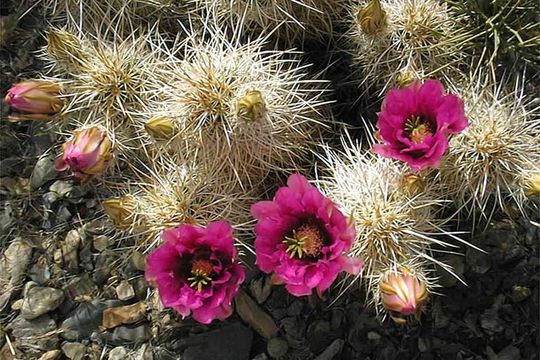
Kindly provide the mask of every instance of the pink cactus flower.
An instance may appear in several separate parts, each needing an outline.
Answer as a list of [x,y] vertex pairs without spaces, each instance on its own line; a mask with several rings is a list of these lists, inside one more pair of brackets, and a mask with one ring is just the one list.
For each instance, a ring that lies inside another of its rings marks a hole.
[[378,135],[383,144],[374,145],[373,151],[383,156],[400,160],[405,162],[414,170],[419,171],[428,167],[438,167],[441,158],[448,148],[448,136],[463,131],[468,125],[468,121],[464,113],[463,101],[455,95],[445,95],[443,85],[437,80],[431,79],[423,83],[415,82],[409,86],[401,89],[393,89],[389,91],[383,102],[381,111],[378,116]]
[[52,115],[58,113],[64,105],[63,100],[59,97],[60,91],[59,85],[55,82],[43,80],[27,80],[15,84],[9,89],[5,99],[6,104],[9,106],[12,112],[8,118],[13,121],[26,120],[37,120],[48,121]]
[[406,270],[402,270],[401,273],[389,273],[381,280],[380,285],[382,302],[384,307],[391,312],[393,320],[397,323],[402,323],[405,321],[400,317],[415,314],[418,318],[422,305],[428,297],[428,292],[425,283],[423,282]]
[[278,282],[284,283],[288,291],[295,296],[310,295],[315,288],[319,296],[334,282],[340,272],[345,271],[355,275],[360,272],[363,264],[360,259],[348,257],[344,254],[349,250],[355,238],[355,229],[351,219],[346,218],[334,203],[313,186],[301,174],[293,174],[289,178],[286,186],[279,189],[272,201],[262,201],[253,205],[251,209],[252,215],[257,218],[255,247],[256,253],[256,263],[263,272],[274,273],[274,279]]
[[70,140],[63,144],[63,153],[61,157],[56,160],[56,171],[63,171],[70,168],[74,176],[81,179],[83,183],[102,173],[105,169],[112,156],[112,144],[104,128],[98,126],[94,126],[76,131]]
[[158,288],[160,297],[164,306],[173,308],[184,317],[191,315],[196,321],[206,324],[210,323],[215,319],[224,320],[232,314],[232,301],[245,277],[244,269],[237,263],[237,253],[234,246],[232,226],[226,221],[211,222],[206,228],[197,225],[183,224],[176,228],[164,231],[162,235],[164,243],[148,256],[145,276],[148,281]]

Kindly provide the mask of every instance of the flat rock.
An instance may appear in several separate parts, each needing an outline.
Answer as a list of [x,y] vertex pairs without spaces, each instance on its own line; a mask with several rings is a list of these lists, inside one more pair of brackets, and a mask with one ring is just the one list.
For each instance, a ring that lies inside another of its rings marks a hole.
[[34,319],[55,309],[61,304],[64,298],[64,294],[62,290],[48,287],[39,287],[37,286],[30,289],[24,298],[21,311],[21,315],[28,320]]
[[127,355],[127,351],[124,347],[120,346],[114,348],[110,351],[108,356],[108,360],[120,360],[125,359],[126,355]]
[[54,179],[58,176],[54,166],[54,160],[49,157],[43,157],[37,161],[35,165],[32,173],[30,179],[30,184],[32,189],[36,189],[40,187],[49,181]]
[[31,258],[32,249],[29,245],[19,240],[17,240],[10,244],[0,259],[0,311],[5,308],[5,307],[9,301],[14,290],[20,287],[24,279],[26,270]]
[[122,326],[115,328],[112,333],[107,332],[101,333],[101,339],[107,343],[111,345],[116,346],[134,344],[140,344],[149,340],[151,335],[150,332],[150,323],[143,323],[136,326]]
[[338,358],[337,356],[340,354],[343,348],[345,341],[342,339],[336,339],[321,353],[313,360],[337,360]]
[[62,332],[60,334],[63,338],[72,341],[80,339],[88,338],[93,332],[98,330],[102,322],[103,311],[107,308],[117,306],[121,304],[119,301],[107,301],[103,302],[99,300],[95,300],[87,303],[82,303],[71,313],[69,317],[65,319],[61,325]]
[[32,355],[36,357],[44,352],[55,349],[59,343],[58,334],[53,330],[56,330],[56,323],[48,315],[44,315],[32,320],[28,320],[19,315],[8,325],[7,329],[12,331],[12,335],[14,339],[16,346],[27,353],[27,355]]
[[216,330],[200,334],[184,339],[187,347],[182,356],[182,360],[206,360],[210,359],[231,360],[248,360],[250,352],[253,335],[251,330],[239,323],[235,323]]
[[64,354],[68,359],[73,360],[82,360],[84,357],[86,353],[86,348],[83,344],[76,342],[67,342],[62,345],[62,350]]
[[236,311],[243,321],[244,321],[248,324],[262,336],[267,339],[274,338],[277,334],[279,329],[272,318],[258,306],[256,302],[248,295],[244,291],[240,290],[235,299]]
[[57,349],[56,350],[52,350],[45,353],[38,359],[40,360],[55,360],[59,359],[62,354],[62,351]]
[[113,328],[119,326],[119,325],[132,324],[143,319],[146,313],[146,306],[141,302],[135,304],[119,307],[115,307],[109,308],[104,310],[103,315],[103,326],[106,328]]
[[120,282],[120,284],[116,287],[116,291],[118,299],[123,301],[132,299],[135,295],[135,292],[132,286],[127,280],[124,280]]
[[270,356],[275,359],[279,359],[285,355],[287,353],[288,349],[288,344],[286,340],[279,338],[273,338],[268,341],[267,347],[267,351]]

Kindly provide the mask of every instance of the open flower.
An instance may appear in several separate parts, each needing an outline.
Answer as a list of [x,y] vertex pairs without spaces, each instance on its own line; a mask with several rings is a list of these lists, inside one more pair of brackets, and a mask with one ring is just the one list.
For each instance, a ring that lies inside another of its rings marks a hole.
[[350,249],[355,236],[354,224],[343,215],[334,203],[313,186],[300,174],[293,174],[288,179],[287,186],[279,189],[272,201],[262,201],[253,205],[251,209],[252,215],[258,219],[255,231],[257,236],[255,241],[256,263],[261,270],[267,273],[274,273],[275,280],[285,283],[288,291],[295,296],[310,295],[315,288],[320,294],[332,284],[341,270],[358,275],[363,265],[361,260],[343,255]]
[[413,275],[407,270],[403,269],[400,273],[387,273],[381,281],[380,286],[381,294],[383,305],[387,310],[391,312],[393,320],[397,323],[403,323],[404,321],[401,316],[415,315],[419,316],[422,305],[428,297],[428,291],[425,283]]
[[244,269],[237,263],[237,254],[234,246],[232,228],[227,221],[217,221],[209,224],[206,228],[196,225],[183,224],[176,228],[164,231],[162,235],[164,243],[147,257],[146,279],[158,288],[161,300],[164,306],[173,308],[184,317],[191,315],[196,321],[207,324],[216,319],[223,320],[232,314],[232,301],[245,277]]
[[13,121],[26,120],[39,120],[46,121],[50,119],[51,115],[58,113],[62,108],[64,104],[60,96],[60,88],[58,84],[52,81],[40,80],[27,80],[15,84],[9,89],[5,99],[6,104],[10,107],[11,113],[8,118]]
[[98,126],[82,129],[76,131],[70,140],[63,144],[63,153],[61,157],[57,159],[55,166],[57,171],[63,171],[70,168],[75,176],[86,182],[103,172],[112,156],[112,144],[107,135],[106,130]]
[[430,166],[436,167],[448,147],[448,136],[462,131],[469,125],[464,113],[464,106],[461,99],[453,95],[444,95],[444,86],[437,80],[427,80],[422,84],[417,81],[405,88],[390,90],[384,100],[378,118],[377,126],[379,130],[378,134],[383,143],[374,145],[374,151],[383,156],[397,159],[406,162],[413,169],[419,171]]

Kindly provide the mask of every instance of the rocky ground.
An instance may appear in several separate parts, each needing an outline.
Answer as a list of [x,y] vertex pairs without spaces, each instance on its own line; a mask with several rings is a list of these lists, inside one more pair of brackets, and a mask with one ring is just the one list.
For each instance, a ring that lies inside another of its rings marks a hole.
[[[150,293],[143,275],[144,256],[135,251],[126,259],[126,244],[115,239],[107,230],[92,189],[57,176],[50,150],[57,140],[38,123],[11,124],[2,119],[0,128],[0,359],[183,359],[187,360],[300,359],[451,359],[528,360],[539,359],[540,335],[538,328],[540,315],[540,229],[517,215],[514,220],[499,216],[484,232],[478,232],[469,240],[486,251],[485,255],[472,249],[461,249],[465,255],[445,257],[466,282],[467,287],[441,271],[443,287],[428,305],[420,323],[397,326],[390,321],[380,323],[365,305],[361,292],[351,292],[331,305],[329,300],[291,297],[282,287],[271,285],[269,277],[252,271],[235,303],[236,314],[224,322],[206,326],[180,319],[172,312],[156,312],[156,300]],[[0,51],[1,95],[17,79],[31,76],[41,69],[33,53],[42,41],[40,30],[44,26],[37,7],[25,14],[31,4],[6,1],[0,5]],[[532,214],[538,222],[540,214]]]

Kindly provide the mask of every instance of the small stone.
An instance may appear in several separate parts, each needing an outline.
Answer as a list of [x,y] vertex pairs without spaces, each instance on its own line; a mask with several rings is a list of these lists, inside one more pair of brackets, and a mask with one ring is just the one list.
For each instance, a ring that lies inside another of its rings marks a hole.
[[114,346],[124,345],[138,343],[142,343],[149,340],[151,335],[150,331],[150,327],[149,323],[143,323],[137,326],[122,326],[115,328],[113,332],[111,333],[106,332],[101,334],[101,339],[106,342]]
[[140,276],[130,281],[134,289],[136,296],[139,300],[143,300],[147,298],[148,288],[149,288],[148,283],[143,276]]
[[14,209],[11,203],[6,203],[0,211],[0,234],[7,234],[9,229],[14,225],[17,223],[16,219],[14,215]]
[[132,262],[135,268],[140,271],[145,271],[146,265],[146,259],[145,255],[137,251],[134,251],[132,255]]
[[515,285],[512,288],[511,298],[513,302],[517,303],[525,300],[530,297],[531,293],[530,289],[528,287],[524,287]]
[[71,313],[69,317],[65,319],[61,325],[61,330],[60,335],[65,339],[74,341],[75,340],[87,338],[95,331],[97,331],[102,323],[103,312],[106,308],[120,305],[120,301],[105,301],[95,300],[91,302],[79,304],[77,308]]
[[273,338],[268,341],[267,347],[267,351],[270,356],[271,357],[275,359],[279,359],[287,353],[288,349],[288,342],[280,338]]
[[103,284],[109,277],[110,273],[112,269],[112,264],[116,258],[113,253],[108,251],[104,251],[99,254],[96,261],[95,270],[92,276],[94,281],[99,285]]
[[443,260],[444,263],[448,265],[452,268],[454,274],[449,273],[449,272],[440,266],[436,266],[437,274],[439,278],[438,283],[443,286],[448,288],[456,285],[458,281],[455,275],[462,279],[465,269],[465,265],[463,256],[452,255]]
[[521,358],[521,354],[519,348],[515,347],[516,346],[509,345],[500,351],[497,355],[497,360],[520,360]]
[[82,276],[73,278],[68,282],[64,288],[64,290],[69,298],[73,301],[77,301],[86,300],[91,297],[98,292],[97,286],[93,283],[88,274],[83,274]]
[[238,323],[222,327],[219,329],[207,332],[181,340],[182,346],[186,348],[182,355],[182,360],[206,360],[210,359],[231,360],[248,360],[251,348],[253,333],[246,327]]
[[54,160],[48,157],[43,157],[37,161],[35,165],[32,173],[30,179],[30,184],[32,189],[36,189],[40,187],[49,181],[54,179],[58,176],[54,166]]
[[93,241],[93,245],[94,249],[100,252],[103,251],[109,246],[110,240],[107,236],[101,235],[97,236],[96,236]]
[[133,288],[130,283],[126,280],[123,280],[116,288],[116,293],[118,297],[119,300],[123,300],[123,301],[131,299],[135,296],[135,293]]
[[381,339],[381,335],[376,332],[372,331],[369,331],[367,334],[367,338],[372,341],[377,342]]
[[35,287],[39,286],[39,284],[33,281],[29,281],[24,285],[22,293],[23,297],[27,297],[26,296],[30,289],[34,288]]
[[272,318],[257,305],[255,301],[248,295],[244,291],[240,290],[235,299],[236,311],[242,320],[246,322],[262,336],[267,339],[275,338],[279,330]]
[[492,264],[491,258],[490,254],[483,253],[475,249],[471,248],[467,248],[466,253],[466,261],[467,265],[471,272],[476,274],[483,275],[491,268]]
[[85,357],[86,349],[84,345],[80,343],[76,342],[67,342],[62,345],[62,349],[66,357],[71,360],[81,360]]
[[250,292],[259,304],[263,304],[271,293],[272,289],[272,285],[269,276],[264,276],[257,279],[252,280],[250,283]]
[[493,333],[497,333],[502,332],[504,328],[498,315],[497,310],[493,309],[488,309],[480,316],[480,323],[481,327],[489,332]]
[[38,284],[43,285],[49,281],[51,277],[51,275],[47,258],[45,255],[41,255],[30,269],[29,275],[32,280]]
[[74,272],[78,270],[78,264],[79,260],[78,255],[78,251],[81,241],[80,233],[76,230],[72,230],[68,232],[61,248],[62,252],[64,266],[66,270]]
[[59,342],[55,321],[51,319],[48,315],[44,315],[32,320],[26,320],[20,315],[10,322],[6,329],[8,330],[12,330],[12,335],[15,340],[16,347],[24,351],[29,358],[38,358],[39,354],[57,348]]
[[125,306],[109,308],[104,310],[103,315],[103,326],[106,328],[113,328],[123,324],[131,324],[135,323],[145,317],[146,311],[146,306],[141,302],[134,304]]
[[4,289],[0,294],[0,311],[5,308],[9,301],[14,290],[19,289],[25,276],[26,270],[31,258],[32,248],[28,245],[19,240],[16,240],[9,245],[0,259],[0,289]]
[[108,359],[111,360],[121,360],[125,358],[127,354],[127,350],[124,347],[120,346],[112,349],[109,353]]
[[22,299],[18,299],[12,303],[11,308],[13,311],[17,311],[21,310],[24,300]]
[[300,300],[296,300],[291,303],[291,304],[287,309],[287,315],[290,316],[299,316],[301,313],[304,305],[303,304]]
[[49,187],[49,191],[50,191],[57,194],[61,198],[69,196],[73,188],[73,184],[71,181],[57,180]]
[[21,314],[25,319],[29,320],[34,319],[55,309],[61,304],[64,298],[64,294],[62,290],[46,287],[33,287],[26,294],[22,305]]
[[43,354],[39,359],[40,360],[55,360],[59,359],[62,353],[62,351],[60,350],[52,350]]
[[337,359],[337,357],[342,351],[345,341],[342,339],[336,339],[320,354],[313,360],[330,360]]

